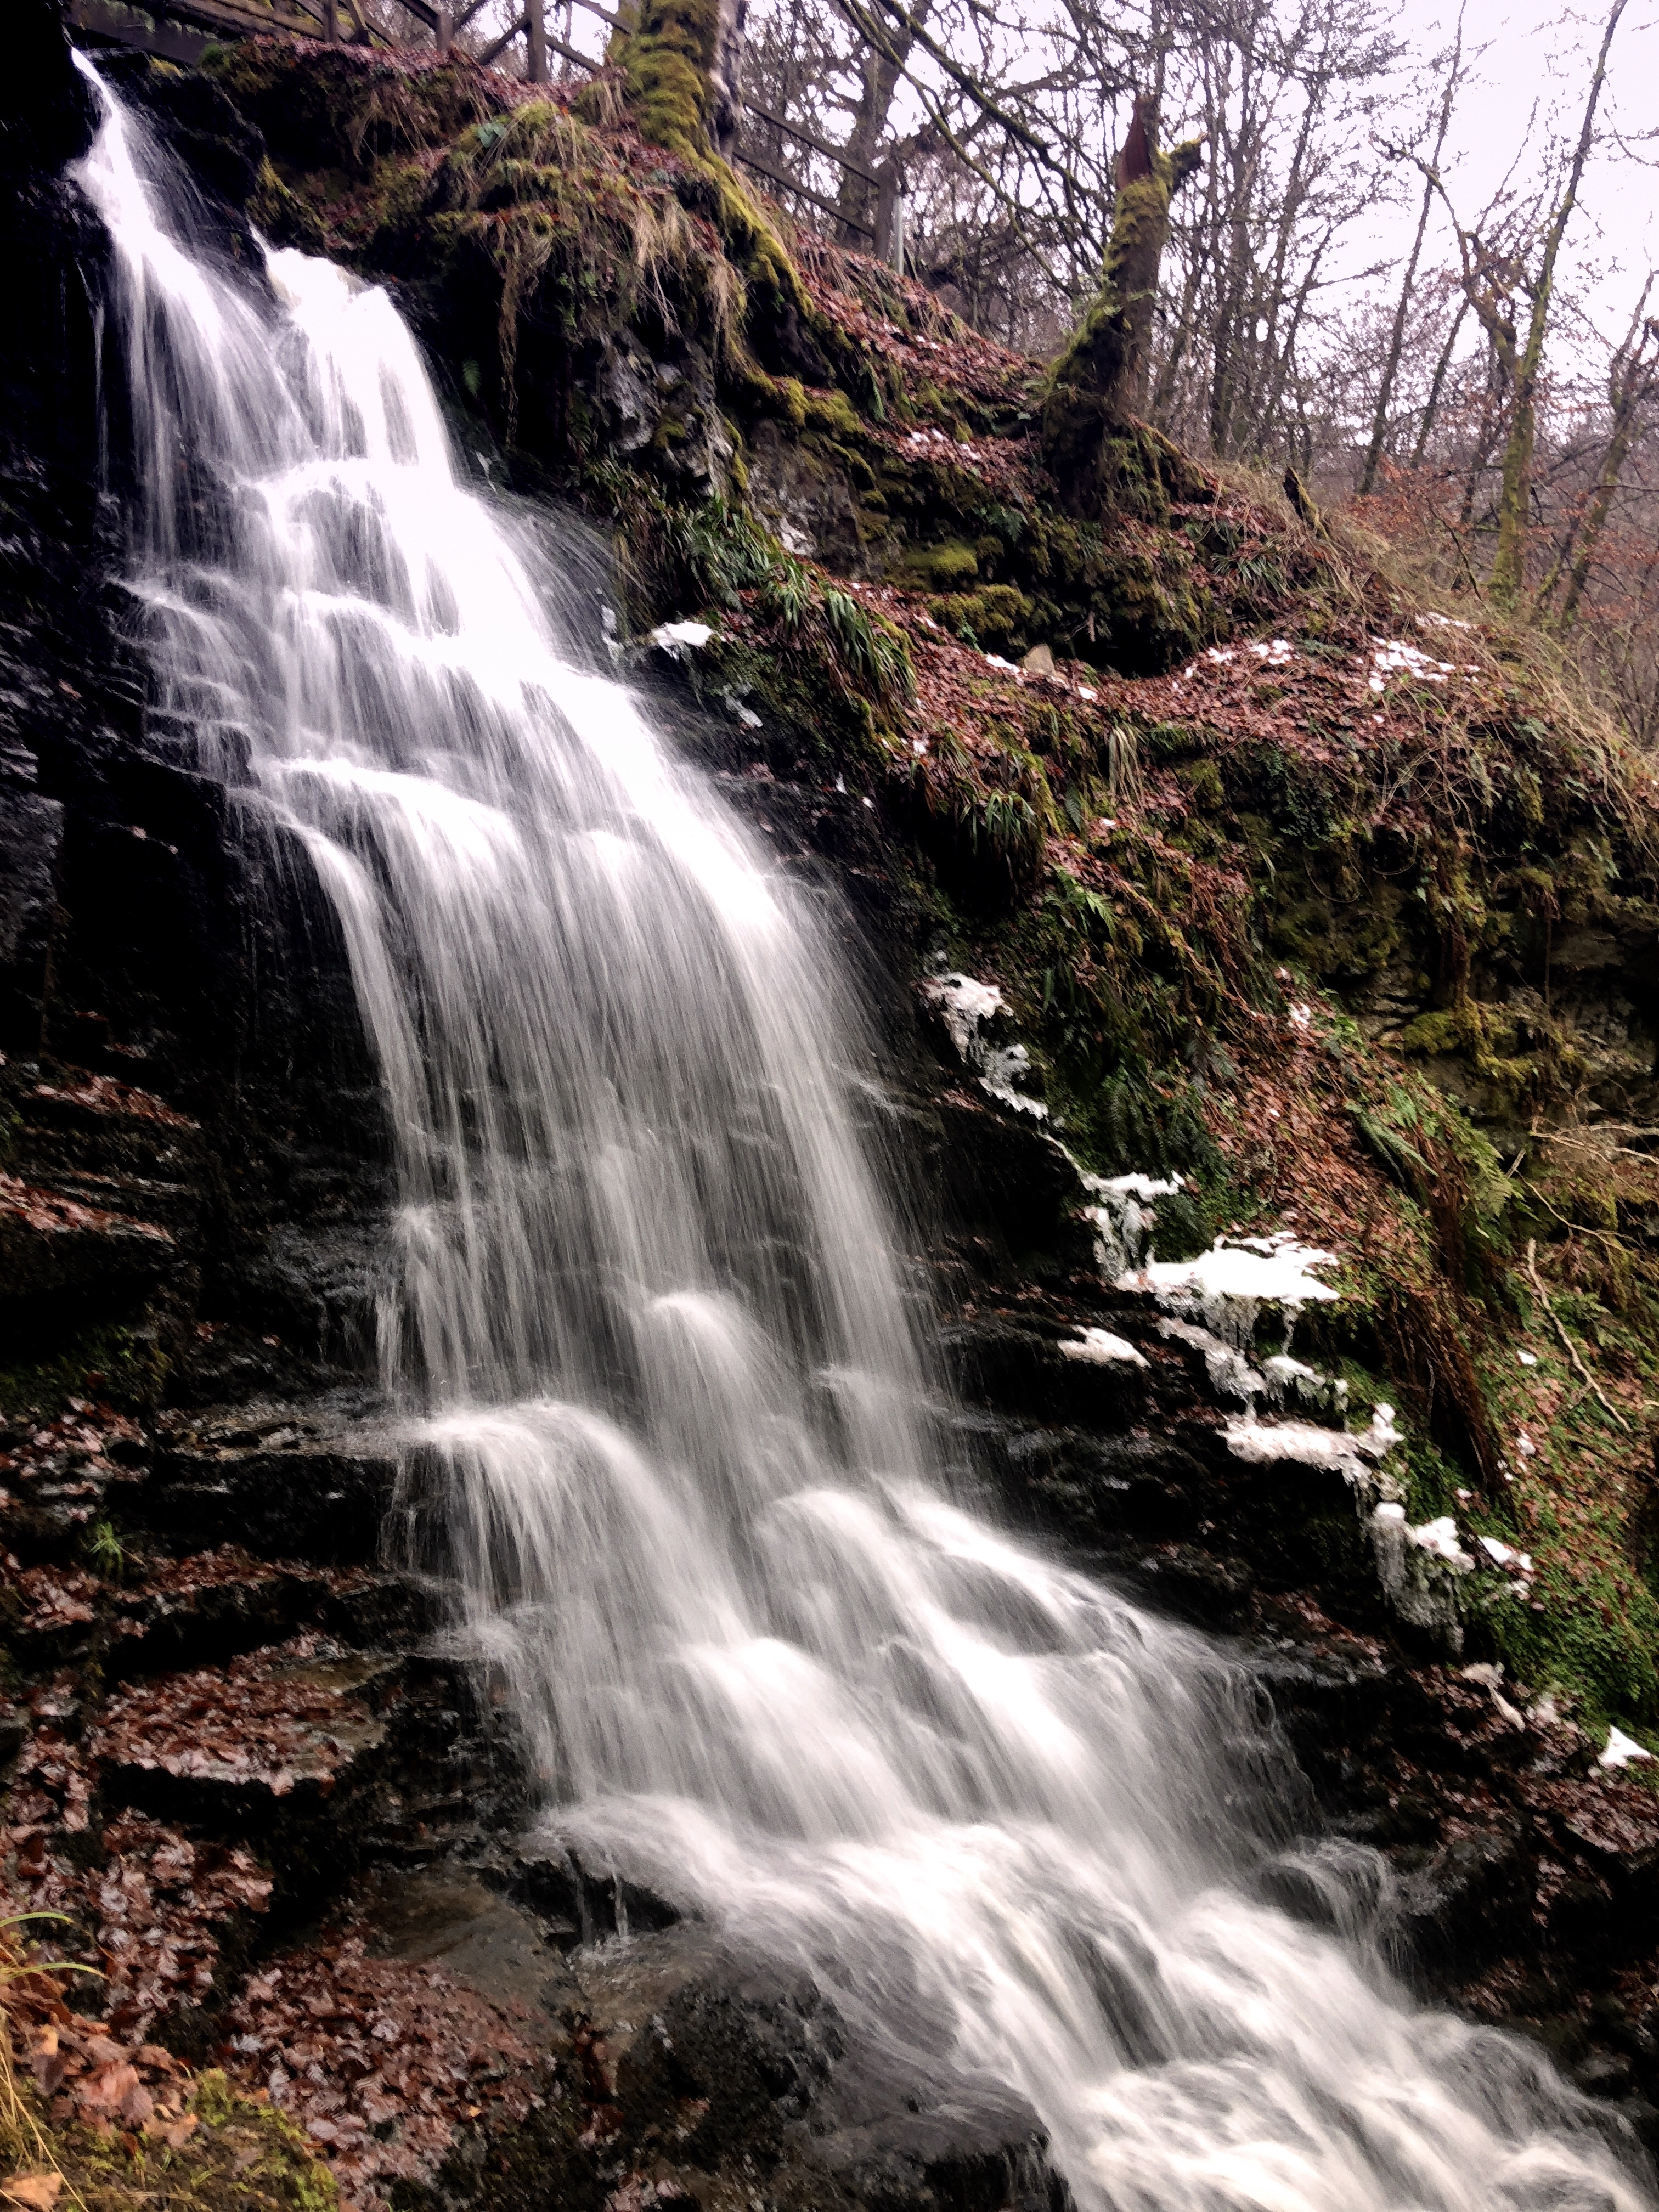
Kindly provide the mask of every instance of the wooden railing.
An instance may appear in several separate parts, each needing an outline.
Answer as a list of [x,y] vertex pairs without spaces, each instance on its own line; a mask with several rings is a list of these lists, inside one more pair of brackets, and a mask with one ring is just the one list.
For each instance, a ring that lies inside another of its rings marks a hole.
[[[68,21],[91,35],[118,41],[186,64],[196,62],[213,38],[276,33],[333,42],[346,39],[389,50],[398,44],[368,13],[362,0],[66,0]],[[771,186],[805,203],[843,230],[868,240],[880,257],[902,266],[902,205],[899,173],[890,160],[872,172],[805,128],[751,101],[743,113],[805,147],[876,192],[874,224],[855,216],[739,140],[733,156]],[[595,72],[604,64],[548,31],[545,0],[520,0],[512,24],[473,57],[484,66],[495,65],[519,40],[524,40],[524,75],[531,82],[547,82],[549,52],[580,69]],[[399,0],[399,4],[423,27],[435,52],[445,53],[485,7],[489,0]],[[621,27],[618,15],[599,0],[568,0],[614,28]]]

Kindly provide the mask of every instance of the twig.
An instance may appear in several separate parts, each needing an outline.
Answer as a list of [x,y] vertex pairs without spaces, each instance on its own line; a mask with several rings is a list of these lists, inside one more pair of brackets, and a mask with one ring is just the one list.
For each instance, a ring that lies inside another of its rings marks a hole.
[[1613,1406],[1589,1371],[1559,1316],[1556,1314],[1537,1271],[1535,1261],[1535,1238],[1528,1238],[1526,1271],[1533,1288],[1552,1324],[1577,1375],[1616,1426],[1624,1433],[1631,1433],[1630,1425],[1621,1413]]

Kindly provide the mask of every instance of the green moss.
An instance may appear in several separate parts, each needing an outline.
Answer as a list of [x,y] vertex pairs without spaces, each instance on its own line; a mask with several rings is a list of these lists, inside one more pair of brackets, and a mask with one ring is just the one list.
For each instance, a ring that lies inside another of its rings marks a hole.
[[846,393],[836,387],[803,393],[801,420],[806,427],[823,431],[839,438],[856,441],[863,434],[864,424]]
[[1220,810],[1225,803],[1225,792],[1219,769],[1213,760],[1206,758],[1177,769],[1177,781],[1184,790],[1191,805],[1198,810]]
[[928,614],[945,631],[984,650],[1006,655],[1025,650],[1033,609],[1031,602],[1012,586],[992,584],[970,593],[956,593],[928,600]]
[[1456,1009],[1426,1012],[1416,1018],[1401,1033],[1399,1042],[1401,1050],[1414,1056],[1435,1056],[1455,1052],[1465,1042],[1470,1030],[1467,1018]]
[[957,539],[933,545],[912,548],[905,552],[901,572],[905,581],[915,587],[939,592],[953,592],[978,579],[978,557],[973,546]]

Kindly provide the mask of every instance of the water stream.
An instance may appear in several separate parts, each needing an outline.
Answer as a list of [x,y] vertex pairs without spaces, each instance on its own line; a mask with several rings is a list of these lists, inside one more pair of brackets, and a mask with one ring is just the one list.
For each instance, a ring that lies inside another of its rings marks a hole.
[[100,90],[106,119],[77,178],[110,232],[139,481],[130,584],[142,608],[158,708],[188,719],[215,764],[302,840],[339,920],[396,1133],[396,1279],[381,1346],[389,1383],[443,1475],[469,1640],[509,1687],[557,1831],[648,1877],[744,1942],[811,1966],[855,2027],[933,2069],[945,2100],[990,2081],[1030,2100],[1082,2212],[1382,2212],[1382,2208],[1633,2208],[1646,2200],[1538,2053],[1412,2004],[1392,1985],[1365,1930],[1377,1863],[1312,1857],[1346,1933],[1322,1932],[1264,1904],[1253,1880],[1294,1784],[1247,1673],[1199,1637],[1152,1617],[963,1509],[937,1472],[937,1415],[881,1186],[848,1108],[859,1026],[810,908],[653,733],[641,702],[560,641],[557,583],[497,507],[461,481],[419,353],[387,296],[321,261],[272,252],[267,288],[216,258],[192,231],[186,185],[137,121]]

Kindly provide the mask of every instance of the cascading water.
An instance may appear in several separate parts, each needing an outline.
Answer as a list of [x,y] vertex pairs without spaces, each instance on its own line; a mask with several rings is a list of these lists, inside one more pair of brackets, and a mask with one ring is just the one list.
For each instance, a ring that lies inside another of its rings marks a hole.
[[562,655],[544,610],[550,586],[491,506],[460,485],[417,351],[385,294],[290,252],[269,255],[270,292],[188,243],[182,180],[102,88],[103,128],[77,175],[112,238],[140,483],[132,586],[146,612],[157,700],[252,769],[269,808],[302,838],[340,920],[397,1134],[398,1293],[383,1346],[390,1378],[443,1466],[470,1637],[510,1686],[559,1831],[653,1879],[744,1942],[811,1967],[859,2032],[921,2051],[943,2084],[1005,2084],[1036,2107],[1079,2204],[1172,2212],[1367,2212],[1386,2207],[1637,2207],[1644,2196],[1536,2053],[1406,2003],[1365,1944],[1361,1881],[1315,1863],[1353,1926],[1339,1940],[1258,1902],[1249,1880],[1268,1831],[1237,1800],[1289,1790],[1242,1669],[959,1510],[935,1476],[926,1389],[882,1206],[849,1121],[844,1068],[856,1038],[808,916],[704,791],[663,755],[628,691]]

